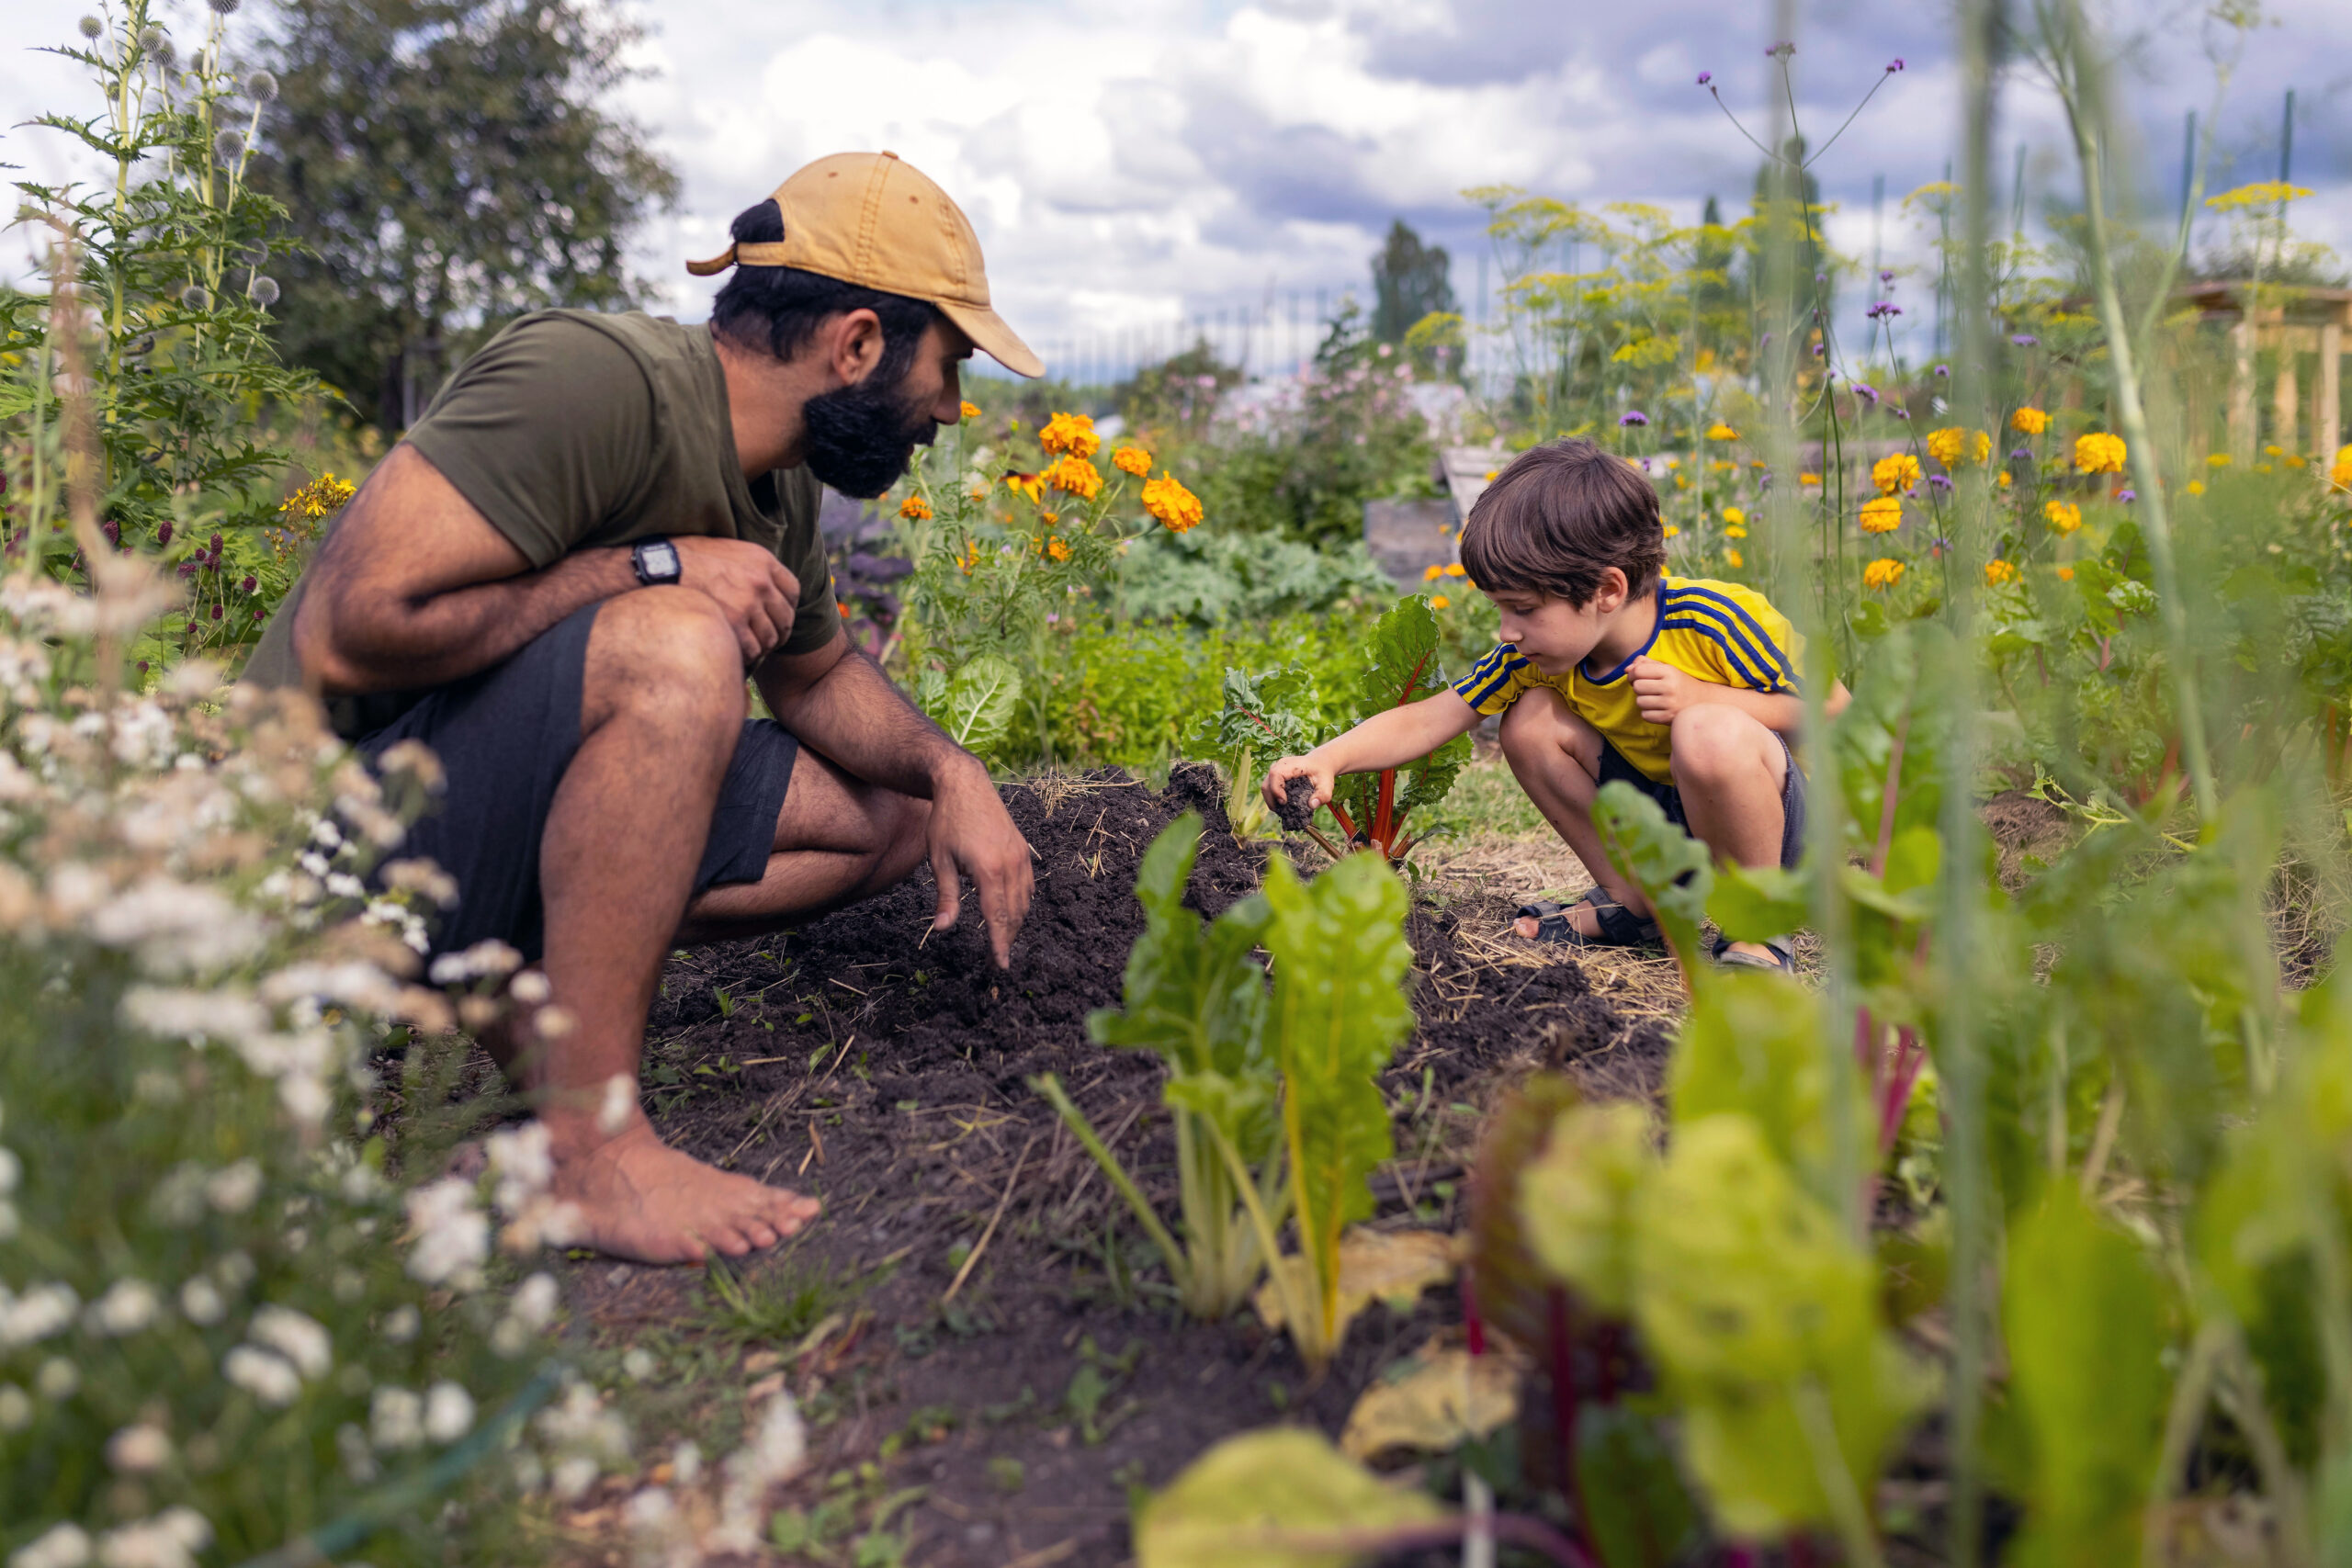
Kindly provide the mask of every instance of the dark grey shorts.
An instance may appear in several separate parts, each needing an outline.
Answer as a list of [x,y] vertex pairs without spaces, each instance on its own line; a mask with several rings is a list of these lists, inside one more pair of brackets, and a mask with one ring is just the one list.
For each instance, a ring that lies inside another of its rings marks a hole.
[[[1597,781],[1600,785],[1618,780],[1631,784],[1659,804],[1668,821],[1689,832],[1690,829],[1679,788],[1652,781],[1603,738],[1603,751]],[[1805,780],[1783,736],[1780,738],[1788,762],[1781,799],[1785,818],[1780,862],[1783,868],[1793,869],[1802,862],[1806,821]]]
[[[413,739],[433,749],[447,776],[447,790],[435,809],[414,824],[398,854],[430,858],[457,880],[460,901],[444,915],[432,949],[435,954],[492,937],[506,942],[535,963],[544,951],[539,873],[541,840],[554,795],[579,746],[585,653],[599,605],[582,608],[497,666],[430,692],[393,723],[357,740],[356,749],[369,762],[395,742]],[[717,884],[756,881],[763,874],[797,750],[797,738],[771,719],[746,721],[726,774],[694,885],[695,895]]]

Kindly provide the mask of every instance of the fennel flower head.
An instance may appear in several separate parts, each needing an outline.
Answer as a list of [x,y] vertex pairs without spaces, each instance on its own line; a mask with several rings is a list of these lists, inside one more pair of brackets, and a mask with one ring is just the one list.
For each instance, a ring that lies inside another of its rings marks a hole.
[[2078,472],[2085,474],[2119,473],[2122,470],[2127,455],[2126,446],[2120,437],[2109,433],[2094,432],[2077,437],[2075,452],[2075,465]]
[[1094,429],[1091,415],[1055,412],[1039,434],[1039,444],[1051,455],[1091,458],[1100,447],[1101,438]]
[[1894,531],[1902,523],[1902,507],[1899,500],[1890,495],[1872,498],[1860,508],[1860,524],[1863,532],[1875,535]]
[[1872,467],[1871,479],[1883,496],[1890,496],[1916,486],[1922,479],[1923,469],[1917,457],[1907,453],[1898,452],[1878,460]]
[[1146,512],[1173,533],[1182,534],[1203,522],[1204,513],[1200,501],[1170,473],[1164,471],[1160,479],[1147,481],[1143,488],[1141,499]]

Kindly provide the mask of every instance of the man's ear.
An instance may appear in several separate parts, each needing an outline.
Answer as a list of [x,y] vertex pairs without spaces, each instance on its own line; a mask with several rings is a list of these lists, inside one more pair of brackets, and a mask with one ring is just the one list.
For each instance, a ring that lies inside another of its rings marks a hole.
[[861,382],[878,366],[885,350],[884,333],[876,312],[862,308],[842,313],[827,321],[819,337],[826,357],[825,367],[834,381],[843,386]]

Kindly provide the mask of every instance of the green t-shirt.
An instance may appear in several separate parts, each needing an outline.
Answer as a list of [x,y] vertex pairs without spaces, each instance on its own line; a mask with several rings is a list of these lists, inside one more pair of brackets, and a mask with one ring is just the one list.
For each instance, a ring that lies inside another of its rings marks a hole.
[[[821,487],[804,466],[746,480],[737,461],[725,378],[707,329],[646,315],[551,310],[525,317],[503,331],[458,371],[404,438],[538,570],[574,550],[621,545],[650,536],[707,536],[750,540],[771,549],[802,584],[796,620],[780,650],[804,653],[829,643],[840,626],[824,541],[817,527]],[[244,671],[244,680],[273,688],[304,683],[290,633],[304,587],[299,581],[275,615]],[[336,731],[352,739],[388,725],[423,694],[412,690],[328,700]]]

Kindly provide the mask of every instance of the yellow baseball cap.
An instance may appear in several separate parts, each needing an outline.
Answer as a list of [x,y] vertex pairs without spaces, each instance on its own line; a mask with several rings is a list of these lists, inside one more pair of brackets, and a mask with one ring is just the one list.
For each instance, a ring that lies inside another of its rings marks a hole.
[[707,277],[736,265],[791,267],[931,303],[1006,368],[1024,377],[1041,377],[1045,366],[992,308],[978,241],[968,220],[941,186],[888,151],[834,154],[817,160],[792,175],[772,194],[783,215],[783,241],[735,243],[712,259],[686,264],[690,274]]

